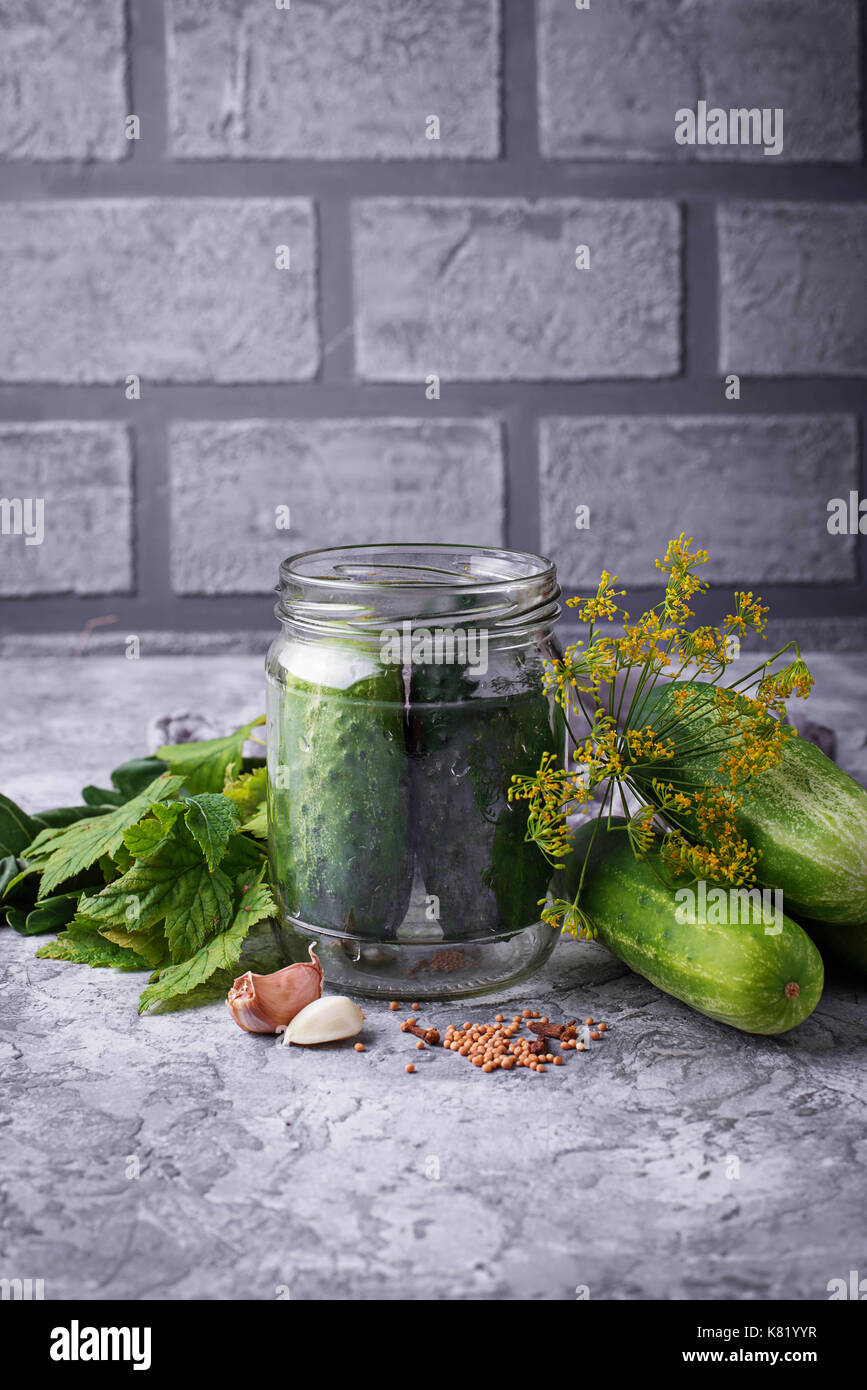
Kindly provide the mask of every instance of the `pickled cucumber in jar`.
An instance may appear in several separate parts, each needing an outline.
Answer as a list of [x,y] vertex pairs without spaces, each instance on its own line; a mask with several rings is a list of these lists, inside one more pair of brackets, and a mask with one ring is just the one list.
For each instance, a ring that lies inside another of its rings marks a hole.
[[528,667],[524,683],[512,679],[483,683],[469,667],[429,664],[412,667],[410,686],[410,745],[412,752],[412,813],[416,856],[427,894],[438,899],[439,920],[445,939],[456,940],[525,927],[537,921],[552,869],[534,843],[526,842],[527,803],[507,801],[512,774],[530,775],[537,770],[543,754],[554,747],[548,699]]
[[391,939],[406,914],[412,885],[413,859],[403,676],[401,666],[381,664],[377,653],[355,647],[292,642],[285,645],[268,671],[269,727],[276,732],[269,748],[271,854],[289,914],[307,925],[378,939]]

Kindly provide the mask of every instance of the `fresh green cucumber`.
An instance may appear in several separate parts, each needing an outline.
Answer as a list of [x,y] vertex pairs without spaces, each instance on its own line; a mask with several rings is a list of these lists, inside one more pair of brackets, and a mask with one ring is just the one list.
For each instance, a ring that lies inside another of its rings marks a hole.
[[[832,924],[851,925],[867,924],[867,791],[812,744],[795,733],[784,745],[780,765],[744,784],[743,803],[735,815],[740,832],[760,854],[756,875],[761,883],[782,890],[786,907],[794,914]],[[685,792],[714,780],[720,754],[679,753],[686,739],[693,745],[705,734],[712,737],[718,721],[710,688],[695,682],[670,682],[648,702],[640,721],[665,730],[675,717],[671,702],[674,691],[688,685],[696,694],[689,702],[689,732],[675,724],[670,732],[676,743],[675,759],[645,770],[636,780],[648,796],[653,775],[672,782]],[[702,839],[696,822],[686,814],[683,824],[692,838]]]
[[413,810],[417,859],[427,894],[439,898],[439,920],[446,939],[465,939],[502,929],[517,930],[538,920],[551,869],[537,847],[524,839],[527,814],[525,803],[508,803],[507,795],[513,773],[534,774],[545,751],[554,751],[548,699],[534,680],[517,689],[508,681],[494,694],[488,685],[483,692],[468,670],[456,665],[419,663],[412,669],[410,739],[413,763]]
[[[580,902],[596,927],[599,941],[635,972],[707,1016],[749,1033],[780,1034],[799,1024],[814,1010],[823,990],[822,958],[803,928],[783,915],[777,935],[760,922],[739,922],[730,902],[721,914],[727,920],[717,924],[678,920],[680,902],[674,889],[661,882],[657,848],[639,861],[634,856],[621,821],[612,819],[612,830],[600,823],[591,851]],[[573,898],[594,826],[591,821],[577,833],[574,850],[563,871],[562,894]]]
[[412,848],[409,815],[409,775],[404,733],[404,691],[401,667],[382,664],[372,655],[341,648],[306,647],[295,642],[269,663],[269,704],[276,703],[269,725],[278,734],[269,741],[269,837],[271,858],[288,913],[311,927],[339,930],[374,938],[392,937],[406,914],[412,886]]

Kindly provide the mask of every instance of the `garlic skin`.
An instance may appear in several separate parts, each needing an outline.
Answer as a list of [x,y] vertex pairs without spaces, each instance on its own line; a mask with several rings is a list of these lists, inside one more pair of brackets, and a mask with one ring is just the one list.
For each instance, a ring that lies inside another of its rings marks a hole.
[[296,1044],[309,1045],[342,1040],[356,1036],[361,1030],[366,1017],[359,1006],[346,996],[326,996],[312,1001],[294,1017],[283,1034],[282,1045]]
[[309,946],[310,962],[300,962],[266,975],[253,974],[250,970],[235,980],[227,995],[226,1007],[240,1028],[251,1033],[274,1034],[287,1025],[307,1006],[321,997],[323,982],[323,970],[320,962],[314,953],[315,942]]

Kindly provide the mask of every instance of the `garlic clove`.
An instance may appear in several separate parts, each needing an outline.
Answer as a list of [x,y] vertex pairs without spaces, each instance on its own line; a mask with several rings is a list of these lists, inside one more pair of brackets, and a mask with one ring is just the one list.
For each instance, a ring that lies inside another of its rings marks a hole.
[[249,971],[235,980],[227,995],[227,1007],[237,1024],[245,1031],[263,1034],[272,1034],[285,1027],[303,1009],[321,996],[323,981],[322,965],[314,953],[315,942],[309,946],[310,962],[299,962],[270,974],[258,975]]
[[287,1027],[282,1040],[283,1045],[293,1044],[309,1045],[346,1039],[355,1036],[361,1031],[366,1016],[359,1006],[346,996],[325,996],[312,1001],[294,1017]]

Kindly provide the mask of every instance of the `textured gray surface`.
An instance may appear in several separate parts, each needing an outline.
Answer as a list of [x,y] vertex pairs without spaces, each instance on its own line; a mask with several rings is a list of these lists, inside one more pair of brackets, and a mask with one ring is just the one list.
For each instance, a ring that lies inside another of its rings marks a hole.
[[0,0],[0,148],[0,158],[19,160],[94,159],[109,161],[125,159],[131,151],[123,128],[129,109],[127,84],[126,31],[124,8],[117,0],[55,0],[48,5],[33,4],[31,0]]
[[[856,160],[861,153],[858,90],[858,0],[608,0],[577,11],[574,0],[538,0],[541,147],[548,155],[579,158],[758,160],[764,163],[783,161]],[[694,109],[701,98],[712,108],[783,108],[784,148],[771,162],[759,146],[672,146],[674,114],[679,107]]]
[[27,529],[22,534],[3,536],[3,562],[0,568],[0,595],[54,594],[107,594],[126,591],[133,586],[132,546],[133,484],[132,452],[128,429],[121,425],[60,423],[7,425],[0,423],[0,490],[5,498],[42,500],[44,536],[40,543],[28,544],[28,532],[34,541],[33,512]]
[[[679,273],[680,217],[676,205],[667,202],[516,200],[465,202],[391,199],[362,201],[354,210],[353,238],[358,324],[356,338],[359,374],[368,380],[417,381],[430,372],[465,380],[668,376],[679,368]],[[589,248],[589,269],[576,269],[577,246]]]
[[[162,199],[0,205],[0,311],[6,326],[0,345],[0,379],[8,381],[119,383],[131,372],[152,380],[235,382],[303,380],[315,374],[320,356],[316,313],[316,247],[312,204],[305,199]],[[290,269],[277,268],[277,249],[289,246]],[[33,261],[40,267],[34,276],[23,269]]]
[[[170,96],[170,146],[177,157],[290,158],[424,158],[495,157],[499,152],[499,5],[496,0],[452,0],[448,6],[419,4],[406,0],[366,0],[361,7],[328,0],[299,0],[279,11],[274,4],[254,8],[223,0],[203,6],[200,0],[167,0],[167,84]],[[426,138],[426,120],[432,114],[440,119],[439,139]]]
[[[811,1020],[780,1040],[745,1037],[700,1017],[626,971],[600,947],[563,943],[542,973],[516,994],[429,1011],[431,1022],[492,1017],[500,1004],[534,1006],[553,1017],[589,1014],[612,1024],[606,1040],[540,1077],[525,1073],[485,1076],[451,1053],[417,1053],[384,1007],[368,1005],[364,1055],[347,1045],[303,1052],[239,1033],[220,1005],[138,1019],[134,1010],[141,979],[34,959],[35,942],[2,932],[0,1176],[3,1209],[2,1276],[45,1279],[46,1298],[274,1298],[287,1288],[292,1299],[573,1298],[579,1284],[599,1298],[825,1299],[827,1282],[867,1263],[864,1217],[865,988],[835,976]],[[261,662],[225,658],[4,662],[3,787],[30,808],[73,796],[80,785],[144,746],[150,716],[197,706],[219,723],[252,712],[261,696]],[[866,657],[812,659],[818,682],[810,716],[839,729],[841,761],[867,781]],[[33,730],[33,744],[22,747],[20,730]]]
[[[389,419],[291,422],[245,421],[228,424],[177,423],[170,431],[172,547],[173,584],[178,593],[263,593],[276,582],[279,566],[289,552],[302,552],[320,545],[356,543],[361,523],[380,541],[437,541],[446,535],[455,543],[498,545],[504,540],[505,475],[501,431],[496,421]],[[277,507],[289,508],[290,530],[276,528]]]
[[863,287],[867,280],[867,206],[817,206],[732,203],[718,212],[720,255],[720,370],[763,376],[790,374],[867,376],[867,321],[863,312]]
[[[665,498],[676,509],[677,525],[711,553],[706,577],[715,583],[850,582],[858,578],[856,537],[829,534],[827,502],[831,497],[847,497],[859,482],[857,430],[851,417],[740,417],[736,419],[643,417],[638,419],[556,418],[541,423],[542,515],[542,552],[557,556],[558,574],[575,583],[594,584],[605,567],[631,585],[651,583],[655,558],[662,555],[672,531],[671,516],[655,515],[650,498]],[[577,531],[575,509],[580,503],[590,507],[590,527]],[[780,544],[767,543],[771,526]]]

